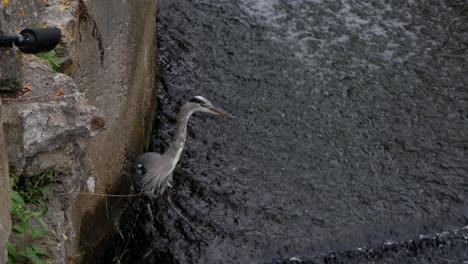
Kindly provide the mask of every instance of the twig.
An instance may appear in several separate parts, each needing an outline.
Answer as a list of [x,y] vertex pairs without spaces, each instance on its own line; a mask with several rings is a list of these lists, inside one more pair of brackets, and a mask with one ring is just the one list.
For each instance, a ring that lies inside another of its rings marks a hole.
[[[124,249],[121,254],[117,261],[118,261],[119,264],[120,262],[123,257],[123,255],[129,250],[127,249],[130,239],[130,235],[126,242],[124,248]],[[131,235],[132,235],[136,226],[137,222],[139,216],[141,211],[138,211],[138,213],[135,218],[135,220],[132,227],[130,234]]]
[[60,195],[75,194],[84,195],[97,196],[114,197],[133,197],[142,195],[143,193],[132,194],[124,195],[114,194],[96,193],[77,192],[76,192],[70,191],[71,192],[57,194]]

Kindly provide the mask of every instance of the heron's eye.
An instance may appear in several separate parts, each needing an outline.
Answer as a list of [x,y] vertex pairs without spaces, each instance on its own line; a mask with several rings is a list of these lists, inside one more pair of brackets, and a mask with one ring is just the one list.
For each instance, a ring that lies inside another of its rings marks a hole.
[[193,98],[188,101],[195,103],[203,105],[207,103],[206,102],[196,97]]

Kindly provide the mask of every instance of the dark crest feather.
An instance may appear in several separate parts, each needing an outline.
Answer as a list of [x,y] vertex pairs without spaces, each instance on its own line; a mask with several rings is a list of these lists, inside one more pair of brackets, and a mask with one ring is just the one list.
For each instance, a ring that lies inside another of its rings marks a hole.
[[189,100],[191,102],[201,104],[206,104],[206,102],[196,97],[193,97],[193,98]]

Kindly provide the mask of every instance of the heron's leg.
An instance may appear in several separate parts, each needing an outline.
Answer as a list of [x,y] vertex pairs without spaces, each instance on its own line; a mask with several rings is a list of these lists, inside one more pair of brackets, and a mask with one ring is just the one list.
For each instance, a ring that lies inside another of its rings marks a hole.
[[169,194],[167,194],[167,198],[168,202],[172,208],[177,214],[179,216],[185,221],[194,232],[202,237],[200,240],[206,244],[208,244],[206,240],[206,237],[197,229],[190,223],[188,219],[183,216],[182,213],[181,213],[176,209],[174,204],[173,204]]

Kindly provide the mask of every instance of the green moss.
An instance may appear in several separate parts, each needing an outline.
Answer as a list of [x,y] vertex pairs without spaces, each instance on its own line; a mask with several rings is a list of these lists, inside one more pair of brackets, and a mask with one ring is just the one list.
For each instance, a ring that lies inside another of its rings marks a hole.
[[55,50],[48,51],[50,52],[37,54],[35,56],[42,59],[47,61],[55,72],[60,72],[61,67],[57,60],[57,58]]

